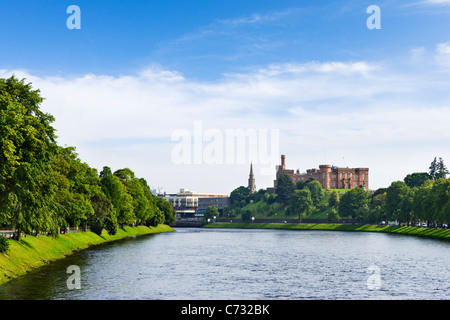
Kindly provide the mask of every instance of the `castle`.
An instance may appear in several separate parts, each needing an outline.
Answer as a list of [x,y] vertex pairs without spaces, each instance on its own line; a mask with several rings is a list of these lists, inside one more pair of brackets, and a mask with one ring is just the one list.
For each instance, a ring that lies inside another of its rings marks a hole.
[[299,170],[293,171],[295,170],[286,169],[285,163],[286,159],[285,155],[281,155],[281,165],[277,166],[276,176],[276,180],[274,180],[274,190],[276,190],[277,181],[283,173],[289,176],[295,184],[299,182],[304,181],[311,177],[312,177],[319,181],[324,189],[352,189],[357,187],[361,187],[367,191],[369,187],[369,168],[356,168],[340,167],[329,165],[320,165],[318,169],[309,169],[304,173],[300,173]]

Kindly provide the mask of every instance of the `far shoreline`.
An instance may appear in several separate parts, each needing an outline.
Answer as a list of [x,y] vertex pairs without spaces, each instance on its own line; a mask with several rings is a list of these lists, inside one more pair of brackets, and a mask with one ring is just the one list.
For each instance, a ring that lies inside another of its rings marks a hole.
[[205,228],[228,228],[251,229],[276,229],[280,230],[311,231],[319,230],[324,231],[335,231],[358,232],[374,232],[405,235],[446,241],[450,243],[450,229],[428,228],[397,226],[366,225],[350,224],[333,224],[311,223],[247,223],[225,222],[216,222],[202,226]]

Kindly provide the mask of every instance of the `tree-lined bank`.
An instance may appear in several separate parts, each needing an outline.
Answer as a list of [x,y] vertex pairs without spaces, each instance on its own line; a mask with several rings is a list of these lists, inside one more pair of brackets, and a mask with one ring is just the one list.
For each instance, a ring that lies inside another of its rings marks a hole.
[[56,237],[70,227],[90,228],[94,233],[101,234],[104,228],[111,235],[115,234],[119,227],[126,225],[139,225],[156,226],[161,223],[175,221],[175,213],[170,203],[152,194],[146,180],[138,177],[128,168],[119,169],[113,172],[109,167],[105,166],[99,175],[96,169],[81,161],[74,147],[61,147],[56,144],[56,131],[52,126],[53,116],[39,110],[43,99],[38,90],[33,90],[31,86],[13,76],[7,79],[0,79],[0,227],[15,230],[16,239],[20,241],[22,235],[35,235],[44,234]]

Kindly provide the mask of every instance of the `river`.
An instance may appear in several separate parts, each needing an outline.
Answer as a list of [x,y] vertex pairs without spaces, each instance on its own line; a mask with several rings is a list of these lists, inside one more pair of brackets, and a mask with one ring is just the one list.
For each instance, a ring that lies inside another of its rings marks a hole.
[[[181,300],[226,300],[230,299],[249,300],[285,300],[312,299],[317,300],[418,299],[450,299],[450,243],[435,240],[388,234],[355,232],[221,229],[179,228],[174,232],[139,236],[100,245],[78,252],[66,258],[36,269],[24,276],[0,286],[0,299],[82,299],[87,300],[108,299],[133,300],[138,299]],[[67,273],[69,266],[79,268],[80,289],[69,288],[74,282],[68,278],[77,274]]]

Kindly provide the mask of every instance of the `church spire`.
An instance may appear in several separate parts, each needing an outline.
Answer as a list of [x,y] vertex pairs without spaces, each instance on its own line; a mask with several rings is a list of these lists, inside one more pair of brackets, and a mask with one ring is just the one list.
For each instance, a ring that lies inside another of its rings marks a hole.
[[251,162],[250,171],[248,182],[248,188],[250,189],[250,193],[254,193],[256,192],[256,188],[254,176],[253,171],[252,163]]

